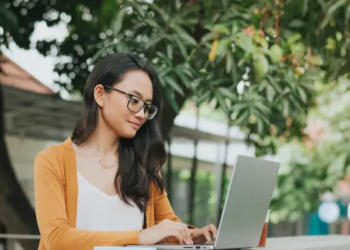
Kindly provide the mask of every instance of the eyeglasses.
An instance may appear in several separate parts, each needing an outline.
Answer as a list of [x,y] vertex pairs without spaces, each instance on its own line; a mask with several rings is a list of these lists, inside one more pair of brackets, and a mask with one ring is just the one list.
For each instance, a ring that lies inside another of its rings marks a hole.
[[157,113],[158,109],[155,105],[152,105],[147,103],[143,100],[140,98],[136,96],[115,88],[108,86],[104,86],[105,88],[116,91],[123,94],[127,96],[128,98],[127,108],[132,112],[137,113],[141,110],[144,109],[144,115],[146,119],[150,120],[154,118]]

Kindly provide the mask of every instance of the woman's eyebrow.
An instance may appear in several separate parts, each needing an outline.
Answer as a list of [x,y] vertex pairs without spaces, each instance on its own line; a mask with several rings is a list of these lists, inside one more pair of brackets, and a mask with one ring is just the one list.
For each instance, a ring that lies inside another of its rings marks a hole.
[[[132,93],[136,95],[142,99],[143,99],[143,96],[139,91],[135,90],[131,90],[130,94],[131,93]],[[152,99],[146,99],[148,100],[143,100],[146,102],[152,102]]]

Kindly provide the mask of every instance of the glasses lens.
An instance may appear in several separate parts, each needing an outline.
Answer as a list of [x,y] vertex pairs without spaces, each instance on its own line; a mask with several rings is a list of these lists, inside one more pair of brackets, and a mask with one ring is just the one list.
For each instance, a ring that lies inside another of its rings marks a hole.
[[157,108],[156,106],[152,105],[148,105],[146,109],[146,110],[145,114],[146,118],[150,120],[154,118],[156,114],[158,109]]
[[144,103],[141,99],[137,98],[139,97],[131,96],[128,103],[128,109],[133,112],[139,112],[143,107],[144,109],[144,113],[146,118],[149,119],[149,120],[154,118],[158,110],[156,106],[152,105],[145,105],[144,107]]
[[128,107],[131,111],[135,112],[139,112],[143,105],[143,101],[138,98],[134,96],[131,96],[129,101],[128,103]]

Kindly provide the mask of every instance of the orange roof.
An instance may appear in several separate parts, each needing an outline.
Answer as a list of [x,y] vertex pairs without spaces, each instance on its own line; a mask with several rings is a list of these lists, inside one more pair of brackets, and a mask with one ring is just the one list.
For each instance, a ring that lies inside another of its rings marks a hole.
[[11,87],[23,90],[37,93],[42,94],[55,94],[52,90],[42,83],[22,68],[9,58],[3,54],[0,58],[0,69],[1,67],[0,76],[0,83]]

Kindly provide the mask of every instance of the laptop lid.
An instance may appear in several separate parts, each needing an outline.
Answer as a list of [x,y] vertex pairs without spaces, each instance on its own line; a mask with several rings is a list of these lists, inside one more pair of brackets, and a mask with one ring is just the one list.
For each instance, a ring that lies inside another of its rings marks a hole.
[[219,226],[218,233],[214,246],[215,249],[221,249],[251,247],[258,246],[260,238],[273,192],[276,182],[280,163],[246,156],[239,155],[236,159],[236,163],[233,169],[229,186]]

